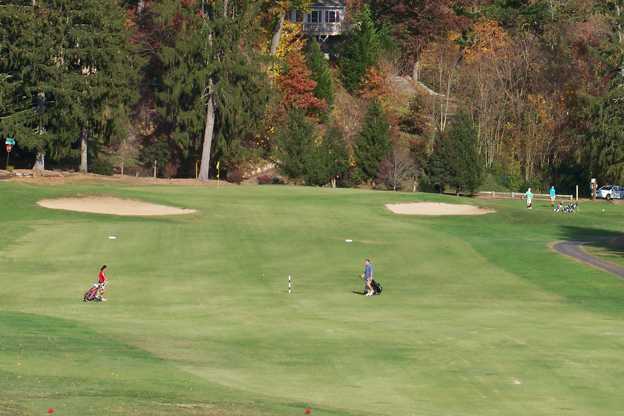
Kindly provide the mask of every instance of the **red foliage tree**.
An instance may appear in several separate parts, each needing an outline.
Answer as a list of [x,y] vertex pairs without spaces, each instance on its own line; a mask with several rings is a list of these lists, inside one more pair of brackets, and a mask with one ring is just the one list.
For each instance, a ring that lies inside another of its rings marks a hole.
[[325,111],[327,107],[327,103],[323,100],[318,99],[314,94],[316,83],[311,77],[311,73],[306,64],[303,55],[299,52],[294,52],[289,55],[287,59],[287,69],[278,79],[278,85],[283,97],[282,103],[286,110],[295,109],[303,110],[308,115],[315,111]]

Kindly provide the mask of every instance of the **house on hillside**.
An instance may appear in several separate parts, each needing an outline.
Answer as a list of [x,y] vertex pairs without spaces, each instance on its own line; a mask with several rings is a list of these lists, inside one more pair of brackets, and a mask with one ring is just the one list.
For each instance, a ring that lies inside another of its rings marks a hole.
[[312,4],[309,12],[305,13],[297,11],[291,11],[288,17],[291,22],[301,23],[303,26],[303,32],[310,36],[315,36],[324,41],[331,36],[337,36],[341,34],[345,28],[343,27],[346,10],[345,0],[318,0]]

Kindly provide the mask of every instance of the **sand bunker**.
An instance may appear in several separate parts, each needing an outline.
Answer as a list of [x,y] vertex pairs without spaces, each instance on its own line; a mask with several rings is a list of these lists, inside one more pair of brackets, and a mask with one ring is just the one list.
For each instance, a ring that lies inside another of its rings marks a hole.
[[482,215],[495,212],[494,210],[481,208],[473,205],[455,204],[440,203],[422,202],[417,203],[385,204],[386,208],[397,214],[411,215],[434,216],[467,215]]
[[148,216],[179,215],[193,213],[197,211],[190,209],[184,209],[162,205],[155,204],[134,200],[121,199],[113,197],[83,197],[79,198],[44,199],[38,202],[38,205],[47,208],[83,212],[124,216]]

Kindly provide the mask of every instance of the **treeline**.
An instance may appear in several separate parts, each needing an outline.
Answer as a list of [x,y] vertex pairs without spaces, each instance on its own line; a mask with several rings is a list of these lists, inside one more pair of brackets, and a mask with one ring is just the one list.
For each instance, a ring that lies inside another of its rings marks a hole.
[[17,139],[16,161],[42,168],[45,164],[100,173],[158,168],[159,175],[207,179],[218,174],[235,182],[272,161],[289,181],[314,186],[355,186],[360,184],[391,189],[475,190],[485,182],[489,186],[516,190],[529,185],[539,188],[555,182],[562,191],[595,177],[602,183],[624,181],[624,120],[622,80],[624,73],[624,0],[422,0],[353,0],[348,2],[348,31],[322,44],[303,35],[300,26],[285,19],[287,10],[309,11],[311,0],[20,0],[0,4],[0,132]]

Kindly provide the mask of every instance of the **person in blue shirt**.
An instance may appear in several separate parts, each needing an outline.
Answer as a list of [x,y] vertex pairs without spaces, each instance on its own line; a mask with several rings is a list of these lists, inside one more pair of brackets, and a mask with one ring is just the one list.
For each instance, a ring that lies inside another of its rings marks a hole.
[[366,296],[373,296],[375,292],[374,293],[374,289],[372,285],[373,279],[373,267],[371,262],[369,258],[365,260],[364,272],[362,276],[362,277],[365,281],[366,286],[368,290],[366,294]]
[[554,185],[551,185],[549,192],[551,206],[553,209],[555,205],[556,195],[556,191]]

